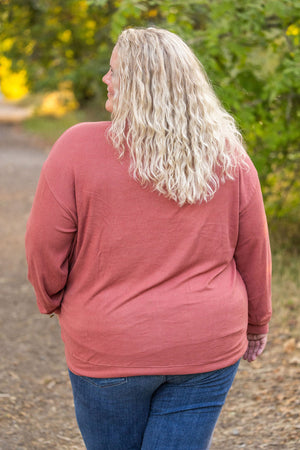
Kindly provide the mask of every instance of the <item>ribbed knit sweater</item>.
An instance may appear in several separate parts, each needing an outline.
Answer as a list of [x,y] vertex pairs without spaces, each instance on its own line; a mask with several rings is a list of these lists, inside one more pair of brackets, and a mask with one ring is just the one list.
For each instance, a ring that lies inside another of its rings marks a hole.
[[69,368],[76,374],[95,377],[109,377],[162,374],[184,374],[210,371],[225,367],[237,361],[247,349],[247,333],[266,333],[271,315],[271,259],[267,224],[259,181],[255,167],[247,156],[248,170],[240,169],[233,181],[227,179],[210,201],[181,207],[149,187],[143,187],[129,175],[129,154],[121,160],[105,135],[110,122],[82,123],[67,130],[55,144],[43,166],[26,232],[26,247],[29,279],[34,287],[40,312],[48,314],[54,312],[58,315]]

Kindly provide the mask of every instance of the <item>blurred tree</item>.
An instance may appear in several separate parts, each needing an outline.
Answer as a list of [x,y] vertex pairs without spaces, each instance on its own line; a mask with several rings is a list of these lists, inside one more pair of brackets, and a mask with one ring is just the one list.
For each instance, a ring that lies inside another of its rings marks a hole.
[[207,69],[216,89],[225,105],[235,116],[243,132],[250,153],[259,172],[269,214],[278,215],[292,212],[300,218],[299,198],[300,152],[299,146],[300,136],[299,120],[300,116],[300,52],[299,46],[300,34],[300,0],[270,0],[266,2],[258,0],[225,0],[219,1],[205,2],[209,8],[208,19],[204,30],[196,31],[193,36],[194,49]]
[[112,48],[112,43],[109,37],[109,23],[110,17],[115,8],[112,1],[101,7],[90,5],[84,0],[67,0],[62,3],[57,0],[4,0],[0,7],[0,34],[1,40],[11,43],[8,49],[6,47],[5,55],[12,60],[14,71],[26,68],[29,86],[31,91],[54,90],[63,82],[69,81],[73,87],[77,100],[82,104],[94,96],[99,90],[99,73],[104,71],[104,64],[106,67],[109,52],[108,47]]
[[300,155],[299,145],[300,131],[299,123],[300,85],[300,0],[200,0],[196,1],[188,0],[67,0],[63,3],[56,0],[2,0],[0,8],[0,39],[2,43],[9,42],[4,53],[0,43],[0,51],[13,62],[12,67],[17,71],[26,68],[30,90],[53,90],[62,82],[70,82],[81,105],[101,91],[100,78],[106,70],[113,45],[122,29],[127,26],[160,26],[179,34],[194,50],[206,69],[213,85],[224,105],[236,118],[247,143],[248,149],[259,172],[268,211],[273,214],[285,214],[292,211],[299,217],[299,187]]

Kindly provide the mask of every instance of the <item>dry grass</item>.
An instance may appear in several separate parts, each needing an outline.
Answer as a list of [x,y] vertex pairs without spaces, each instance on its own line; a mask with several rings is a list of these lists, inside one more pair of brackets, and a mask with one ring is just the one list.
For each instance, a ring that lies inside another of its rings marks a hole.
[[271,234],[273,269],[273,283],[272,287],[273,297],[273,314],[272,327],[279,327],[284,330],[294,338],[299,339],[300,303],[300,242],[299,223],[285,220],[285,221],[277,221],[270,226]]

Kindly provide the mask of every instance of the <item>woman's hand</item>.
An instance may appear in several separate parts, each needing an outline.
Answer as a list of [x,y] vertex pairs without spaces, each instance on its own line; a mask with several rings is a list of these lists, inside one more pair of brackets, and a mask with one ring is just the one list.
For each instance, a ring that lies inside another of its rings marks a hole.
[[267,342],[267,334],[247,334],[248,343],[248,347],[243,357],[243,359],[249,361],[247,362],[251,362],[255,360],[263,352]]

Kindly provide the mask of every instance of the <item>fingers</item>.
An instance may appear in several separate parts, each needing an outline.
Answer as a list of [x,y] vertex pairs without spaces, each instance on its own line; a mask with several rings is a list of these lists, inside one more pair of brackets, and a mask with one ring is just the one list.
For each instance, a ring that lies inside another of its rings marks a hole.
[[244,359],[248,360],[248,362],[252,362],[253,361],[257,358],[258,354],[259,346],[259,341],[249,341],[247,350],[244,356]]
[[247,339],[248,337],[248,347],[243,357],[243,359],[249,361],[247,362],[251,362],[255,360],[263,352],[267,342],[267,335],[252,335],[248,334]]

